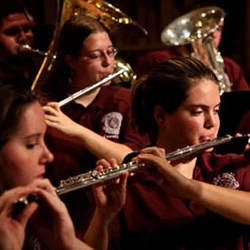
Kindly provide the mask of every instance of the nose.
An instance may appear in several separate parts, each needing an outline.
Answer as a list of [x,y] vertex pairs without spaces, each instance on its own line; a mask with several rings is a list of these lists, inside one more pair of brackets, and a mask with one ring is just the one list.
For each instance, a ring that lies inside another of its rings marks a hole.
[[219,121],[218,114],[213,112],[210,112],[206,114],[205,123],[205,128],[209,129],[215,127],[216,125]]
[[113,62],[114,64],[114,57],[111,56],[106,53],[103,53],[102,61],[102,65],[104,66],[108,66],[112,64]]
[[40,163],[43,164],[49,163],[53,161],[54,160],[54,156],[50,151],[46,145],[44,143],[42,154],[40,158]]
[[18,43],[24,44],[29,43],[27,44],[31,44],[33,40],[33,33],[30,31],[28,31],[20,30],[19,35],[18,33],[17,39]]

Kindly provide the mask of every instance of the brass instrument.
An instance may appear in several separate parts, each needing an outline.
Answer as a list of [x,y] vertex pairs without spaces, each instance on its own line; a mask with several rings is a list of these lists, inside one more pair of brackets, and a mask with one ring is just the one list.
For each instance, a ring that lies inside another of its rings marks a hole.
[[[99,0],[56,0],[57,6],[56,20],[54,33],[47,52],[43,52],[32,48],[26,44],[21,44],[19,50],[21,52],[33,53],[40,56],[44,57],[42,64],[32,84],[31,89],[34,90],[38,84],[39,85],[46,83],[49,77],[52,70],[57,53],[58,39],[61,29],[65,22],[70,18],[75,15],[89,15],[97,19],[112,33],[116,31],[121,27],[127,25],[134,27],[145,35],[147,35],[147,31],[135,21],[120,10],[112,5],[105,1]],[[119,82],[123,78],[127,79],[129,77],[133,78],[133,71],[128,63],[123,60],[118,59],[116,66],[124,69],[128,69],[127,73],[123,72],[122,78],[117,78],[116,81]]]
[[224,61],[220,53],[216,47],[213,39],[210,35],[224,22],[225,12],[221,8],[217,7],[210,6],[194,10],[176,19],[168,25],[164,29],[161,34],[161,40],[166,46],[171,46],[183,55],[190,55],[202,61],[211,68],[217,77],[219,82],[220,91],[222,95],[222,93],[231,91],[231,84],[228,77],[224,71]]
[[131,86],[133,82],[137,77],[132,68],[130,64],[123,59],[119,57],[116,57],[115,62],[115,69],[120,70],[118,69],[123,69],[124,71],[123,73],[118,76],[119,77],[114,78],[113,83],[115,84],[119,84],[128,83],[128,87],[130,87]]
[[26,44],[20,44],[19,49],[18,49],[20,53],[30,53],[40,56],[45,57],[49,54],[46,52],[44,52],[37,49],[33,49],[30,45]]
[[64,19],[64,22],[69,19],[73,15],[89,15],[97,19],[112,33],[113,33],[121,27],[126,25],[130,25],[134,27],[145,35],[148,33],[144,28],[131,18],[120,10],[120,9],[105,1],[101,0],[64,0],[62,14],[62,19]]

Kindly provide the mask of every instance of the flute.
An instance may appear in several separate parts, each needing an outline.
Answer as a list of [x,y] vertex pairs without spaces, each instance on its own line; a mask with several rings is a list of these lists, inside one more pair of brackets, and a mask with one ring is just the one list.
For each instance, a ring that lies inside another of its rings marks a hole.
[[[130,162],[122,164],[121,165],[99,171],[95,170],[71,177],[65,180],[61,180],[59,186],[55,188],[56,194],[60,195],[64,194],[93,185],[107,181],[119,177],[121,173],[126,172],[134,172],[146,166],[144,163],[139,161],[130,161]],[[195,156],[209,148],[212,148],[224,144],[229,143],[232,139],[239,140],[243,140],[249,142],[250,135],[246,135],[239,137],[235,137],[228,135],[224,136],[213,139],[207,141],[200,144],[185,147],[166,154],[166,158],[169,162],[183,159],[190,156]],[[22,203],[26,205],[31,201],[36,201],[38,197],[34,196],[24,197],[20,198],[18,203]]]
[[92,85],[78,91],[68,97],[64,99],[59,102],[59,106],[61,107],[76,99],[81,96],[88,93],[89,92],[99,87],[105,83],[113,79],[119,75],[123,73],[124,73],[125,69],[121,69],[109,75],[98,82]]
[[[64,180],[61,180],[59,185],[56,189],[57,194],[59,195],[83,188],[112,179],[119,177],[120,174],[124,172],[133,172],[138,170],[145,166],[145,164],[139,161],[130,161],[132,162],[122,164],[118,166],[112,168],[104,169],[100,171],[93,170],[86,173],[74,176]],[[240,137],[235,137],[228,135],[225,136],[209,140],[198,145],[188,146],[166,154],[166,159],[171,162],[172,161],[179,160],[187,157],[192,155],[196,155],[202,152],[207,149],[223,144],[230,142],[233,139],[245,139],[250,140],[248,135]]]

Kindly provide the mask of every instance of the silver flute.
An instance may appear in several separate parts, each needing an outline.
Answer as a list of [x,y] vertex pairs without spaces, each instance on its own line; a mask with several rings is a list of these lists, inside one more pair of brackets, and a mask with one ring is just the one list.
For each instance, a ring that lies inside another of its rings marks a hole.
[[[94,170],[89,172],[74,176],[64,180],[61,180],[59,185],[56,189],[57,194],[59,195],[90,186],[96,184],[104,182],[111,179],[117,178],[121,173],[126,172],[133,172],[138,170],[145,166],[145,164],[139,161],[130,161],[132,162],[121,164],[121,165],[99,171]],[[166,154],[166,159],[171,162],[172,161],[179,160],[185,158],[189,156],[196,155],[202,152],[207,149],[223,144],[230,142],[235,137],[228,135],[216,138],[197,145],[189,146],[177,150],[170,153]]]
[[91,91],[97,88],[118,76],[119,75],[123,73],[124,73],[125,69],[119,69],[119,70],[109,75],[98,82],[85,88],[78,91],[68,97],[64,99],[59,102],[59,106],[61,107],[76,99],[85,94],[86,94]]
[[[64,194],[93,185],[104,182],[108,180],[114,179],[120,176],[124,172],[134,172],[145,167],[145,163],[135,160],[137,161],[132,161],[110,168],[104,169],[100,171],[95,170],[71,177],[65,180],[61,180],[59,186],[55,188],[56,194],[60,195]],[[209,140],[200,144],[185,147],[166,154],[166,159],[170,162],[183,159],[190,156],[196,156],[206,150],[206,149],[215,147],[229,142],[233,139],[247,139],[248,144],[250,139],[250,135],[245,135],[241,137],[235,137],[228,135]],[[17,204],[21,204],[21,207],[26,206],[30,202],[40,200],[35,194],[30,196],[20,198]],[[134,152],[139,154],[139,152]]]

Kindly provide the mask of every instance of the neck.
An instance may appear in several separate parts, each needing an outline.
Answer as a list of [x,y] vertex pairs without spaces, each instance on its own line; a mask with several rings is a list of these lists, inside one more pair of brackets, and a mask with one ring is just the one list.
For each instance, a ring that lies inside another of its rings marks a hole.
[[193,177],[193,174],[197,159],[198,158],[192,158],[194,159],[183,162],[180,162],[175,164],[175,163],[172,164],[175,169],[180,173],[186,177],[190,179],[194,178]]
[[77,78],[74,75],[71,79],[70,81],[69,79],[69,90],[70,94],[72,94],[78,91],[86,88],[92,85],[88,84],[82,80]]
[[75,102],[81,104],[85,107],[89,106],[94,100],[98,94],[100,90],[100,88],[96,88],[98,89],[95,89],[90,92],[83,95],[78,98],[77,98]]
[[[170,162],[172,166],[176,168],[176,170],[186,177],[190,179],[193,178],[193,172],[196,164],[197,158],[195,155],[189,155],[188,152],[186,156],[185,157],[185,153],[181,151],[182,148],[178,148],[174,145],[170,145],[165,142],[169,140],[163,139],[165,140],[159,141],[158,139],[157,146],[158,147],[164,148],[166,152],[166,156],[168,157],[168,153],[170,158],[171,158],[171,153],[175,152],[174,153],[175,157],[177,157],[177,159],[173,160]],[[180,149],[180,152],[178,151],[176,151]]]

